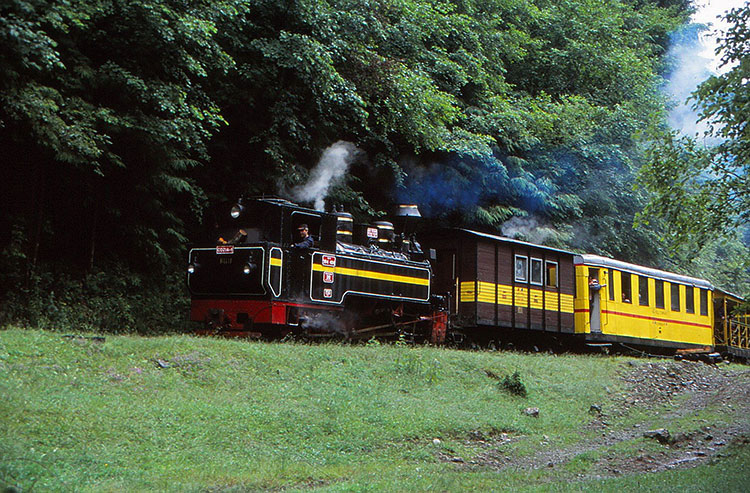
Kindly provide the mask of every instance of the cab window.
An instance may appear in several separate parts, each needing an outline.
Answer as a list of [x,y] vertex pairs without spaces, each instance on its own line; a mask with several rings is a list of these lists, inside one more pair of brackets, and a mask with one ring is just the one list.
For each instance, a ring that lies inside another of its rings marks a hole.
[[291,222],[289,230],[289,240],[291,244],[301,242],[298,227],[303,224],[306,224],[308,228],[308,233],[317,245],[320,240],[321,234],[321,220],[320,216],[301,211],[294,211],[291,215]]

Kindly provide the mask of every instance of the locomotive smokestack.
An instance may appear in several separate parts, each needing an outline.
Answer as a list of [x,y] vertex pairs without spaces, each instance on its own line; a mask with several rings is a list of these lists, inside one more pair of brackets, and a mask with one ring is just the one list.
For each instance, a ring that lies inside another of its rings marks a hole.
[[397,232],[406,237],[415,232],[416,225],[420,221],[422,217],[416,204],[398,204],[395,209],[393,222],[396,228]]
[[421,218],[421,215],[416,204],[398,204],[396,210],[395,217],[408,217]]

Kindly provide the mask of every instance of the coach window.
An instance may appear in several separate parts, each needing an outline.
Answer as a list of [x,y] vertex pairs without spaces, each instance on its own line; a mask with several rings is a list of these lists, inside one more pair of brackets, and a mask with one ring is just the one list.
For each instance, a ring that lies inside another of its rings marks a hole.
[[622,302],[627,303],[632,303],[632,291],[631,274],[626,272],[621,272],[621,282],[622,298]]
[[694,304],[694,291],[692,286],[685,286],[685,309],[686,313],[695,313]]
[[639,276],[639,305],[644,306],[648,306],[649,304],[648,282],[648,278],[644,276]]
[[615,299],[614,275],[614,272],[611,268],[608,272],[608,282],[609,300],[614,301]]
[[548,287],[558,287],[558,266],[557,262],[547,261],[546,264],[546,272],[545,285]]
[[700,289],[700,314],[704,316],[708,316],[708,291],[705,289]]
[[531,258],[531,271],[530,280],[532,284],[538,285],[542,285],[543,279],[542,280],[543,272],[543,260],[535,258]]
[[655,304],[656,308],[665,309],[664,298],[664,281],[660,280],[655,280]]
[[515,258],[515,282],[527,282],[528,268],[528,259],[526,256],[516,255]]
[[680,311],[680,288],[679,284],[671,283],[671,310],[678,312]]

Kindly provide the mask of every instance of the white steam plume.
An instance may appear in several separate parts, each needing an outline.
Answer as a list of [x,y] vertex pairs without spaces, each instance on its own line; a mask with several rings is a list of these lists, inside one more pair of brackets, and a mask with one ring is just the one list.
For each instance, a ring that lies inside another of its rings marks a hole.
[[534,217],[513,217],[501,225],[501,229],[503,236],[528,242],[539,244],[543,244],[545,240],[556,234],[555,230],[547,226],[541,225]]
[[673,43],[670,47],[669,55],[674,61],[677,67],[671,74],[665,87],[665,91],[675,105],[669,114],[668,120],[671,126],[680,131],[681,135],[694,137],[703,135],[708,128],[705,121],[698,122],[699,116],[692,106],[693,101],[689,101],[690,94],[695,91],[698,85],[711,75],[710,66],[712,60],[704,56],[704,48],[699,42],[684,39]]
[[296,187],[291,190],[292,197],[298,202],[314,202],[315,209],[323,212],[325,205],[324,200],[327,196],[330,188],[342,179],[359,150],[354,144],[344,141],[338,141],[326,149],[318,163],[311,171],[307,183]]
[[[669,123],[684,136],[702,136],[709,127],[706,121],[698,122],[698,115],[692,108],[693,101],[687,101],[692,92],[696,90],[698,85],[712,75],[728,71],[732,67],[720,65],[721,53],[715,53],[720,39],[729,27],[723,17],[729,9],[743,6],[744,0],[698,0],[693,3],[696,9],[691,22],[705,25],[707,29],[698,33],[697,39],[686,36],[674,36],[669,52],[669,57],[673,59],[677,67],[671,75],[664,90],[675,105],[669,116]],[[713,138],[706,141],[706,145],[716,145],[720,139]]]

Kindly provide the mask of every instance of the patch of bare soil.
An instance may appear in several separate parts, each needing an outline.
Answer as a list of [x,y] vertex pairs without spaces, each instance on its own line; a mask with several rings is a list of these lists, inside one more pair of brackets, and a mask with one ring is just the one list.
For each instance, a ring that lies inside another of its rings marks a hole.
[[[645,363],[628,363],[623,365],[620,375],[627,390],[605,407],[612,410],[604,414],[600,405],[592,405],[590,411],[593,419],[581,432],[582,440],[567,448],[547,448],[531,456],[519,457],[507,454],[507,444],[521,438],[505,434],[488,437],[468,437],[467,444],[482,450],[475,457],[464,459],[442,452],[439,459],[448,462],[460,463],[467,467],[488,467],[494,469],[532,470],[542,468],[558,468],[585,452],[602,451],[589,477],[604,477],[694,467],[721,455],[723,449],[730,444],[750,445],[750,368],[685,361],[660,361]],[[711,407],[712,415],[724,415],[732,419],[702,420],[703,426],[688,433],[669,432],[669,427],[655,429],[656,420],[663,425]],[[627,428],[610,423],[625,415],[632,409],[643,410],[652,417]],[[641,439],[652,439],[661,444],[657,453],[642,440],[634,453],[626,454],[612,451],[611,447],[623,442],[639,443]],[[597,434],[591,439],[592,431]]]

